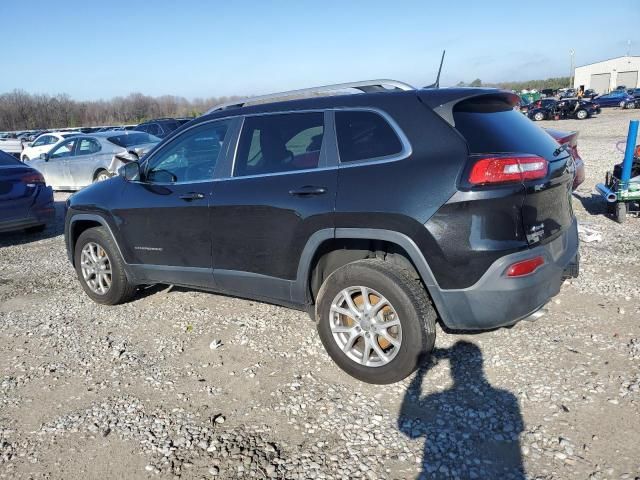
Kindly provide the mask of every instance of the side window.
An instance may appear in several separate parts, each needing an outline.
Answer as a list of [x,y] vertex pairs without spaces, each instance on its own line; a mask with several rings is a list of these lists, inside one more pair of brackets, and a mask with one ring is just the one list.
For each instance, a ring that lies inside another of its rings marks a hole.
[[364,111],[337,111],[335,115],[337,138],[341,163],[385,157],[398,154],[402,151],[402,143],[393,129],[385,119],[377,113]]
[[83,138],[79,140],[78,150],[76,152],[76,156],[93,154],[101,150],[101,148],[99,144],[96,140],[88,138]]
[[52,145],[58,142],[59,140],[58,138],[52,135],[51,135],[49,136],[48,136],[45,144],[48,145]]
[[32,146],[35,147],[46,145],[48,144],[48,142],[49,136],[45,135],[38,137],[33,143]]
[[147,133],[158,136],[158,135],[162,135],[162,133],[163,133],[158,124],[148,124],[147,126],[146,124],[146,129]]
[[62,143],[51,152],[49,156],[50,159],[55,159],[60,158],[71,157],[73,154],[76,142],[76,138],[72,138],[74,139],[67,140]]
[[160,183],[194,182],[208,180],[212,180],[215,167],[222,150],[222,146],[228,131],[230,123],[229,121],[220,121],[205,124],[186,131],[156,153],[150,160],[146,174],[146,181]]
[[320,160],[320,153],[324,131],[324,114],[319,112],[284,114],[249,117],[245,119],[235,162],[234,176],[256,175],[317,168]]

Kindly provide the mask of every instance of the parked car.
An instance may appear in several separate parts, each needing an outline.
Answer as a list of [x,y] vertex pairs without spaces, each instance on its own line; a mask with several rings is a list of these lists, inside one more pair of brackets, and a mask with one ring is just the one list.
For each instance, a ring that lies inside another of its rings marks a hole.
[[56,190],[78,190],[92,183],[107,180],[117,173],[118,168],[129,160],[140,158],[160,141],[157,137],[141,132],[115,131],[107,131],[86,135],[74,136],[58,143],[50,152],[41,154],[37,159],[32,160],[29,164],[41,172],[48,183]]
[[540,102],[540,107],[529,109],[527,114],[530,119],[537,121],[556,118],[562,119],[573,118],[583,120],[599,113],[600,111],[599,106],[589,101],[574,99],[563,99],[561,100],[545,99]]
[[640,88],[636,88],[634,89],[630,89],[626,92],[631,96],[634,97],[636,105],[637,108],[640,104]]
[[36,170],[20,162],[17,158],[0,151],[0,232],[4,232],[25,229],[29,232],[35,232],[43,230],[54,217],[54,202],[52,189],[46,185],[43,176]]
[[[208,290],[280,304],[310,312],[327,352],[343,370],[364,381],[383,384],[398,381],[410,374],[434,346],[436,318],[451,329],[482,330],[511,325],[534,314],[558,292],[565,277],[577,275],[578,236],[570,195],[576,167],[570,152],[516,110],[517,95],[493,89],[415,89],[395,81],[393,90],[282,101],[288,94],[224,104],[169,136],[140,162],[128,162],[114,179],[91,186],[69,198],[64,233],[70,259],[86,294],[97,303],[113,305],[132,299],[138,285],[165,283]],[[355,88],[369,88],[379,83],[359,82]],[[330,93],[330,86],[309,92]]]
[[629,108],[635,108],[635,103],[636,99],[625,91],[619,90],[621,91],[614,91],[608,94],[599,96],[591,100],[596,104],[601,107],[619,107],[624,109]]
[[78,133],[72,133],[53,132],[49,133],[46,133],[39,136],[32,142],[25,144],[20,156],[21,160],[24,162],[28,162],[33,159],[38,158],[41,154],[49,151],[59,142],[65,139],[78,135]]
[[598,93],[593,89],[588,89],[584,91],[583,98],[586,99],[592,99],[598,96]]
[[558,98],[560,99],[567,98],[571,98],[575,97],[577,93],[576,89],[572,88],[562,88],[564,89],[559,89],[558,94]]
[[570,132],[549,128],[543,129],[556,140],[561,145],[569,145],[569,150],[575,162],[575,171],[576,171],[572,188],[574,191],[585,181],[585,167],[584,162],[578,151],[577,142],[579,133],[576,131],[570,131]]
[[163,118],[142,123],[135,127],[136,130],[146,132],[159,138],[164,138],[168,135],[174,130],[180,127],[181,123],[175,119],[169,118]]
[[542,90],[541,91],[541,95],[542,94],[544,98],[553,97],[556,95],[557,91],[553,89],[544,89]]

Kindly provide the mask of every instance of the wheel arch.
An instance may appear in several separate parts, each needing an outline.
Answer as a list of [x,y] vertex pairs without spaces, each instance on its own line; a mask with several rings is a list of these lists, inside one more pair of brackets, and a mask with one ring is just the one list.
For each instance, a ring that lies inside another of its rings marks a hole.
[[323,280],[338,268],[350,262],[366,258],[383,258],[410,270],[421,280],[432,300],[440,318],[444,321],[447,315],[437,282],[424,256],[414,241],[405,234],[393,230],[358,228],[338,228],[321,230],[313,235],[307,243],[301,257],[296,281],[292,291],[292,299],[298,303],[313,304],[318,290]]
[[118,249],[120,254],[123,259],[122,252],[116,238],[113,233],[107,221],[102,216],[95,214],[75,214],[69,221],[68,248],[69,258],[73,266],[75,267],[75,246],[80,235],[85,231],[91,228],[100,227],[105,227],[109,233]]

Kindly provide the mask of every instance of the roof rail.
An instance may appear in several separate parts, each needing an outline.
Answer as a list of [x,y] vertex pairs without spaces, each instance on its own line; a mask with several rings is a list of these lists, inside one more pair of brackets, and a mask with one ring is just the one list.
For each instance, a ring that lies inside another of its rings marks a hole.
[[215,106],[208,110],[205,114],[211,113],[232,108],[238,108],[253,104],[257,104],[270,103],[288,99],[291,97],[308,96],[322,96],[322,94],[349,89],[355,89],[365,93],[369,93],[387,90],[394,90],[405,91],[416,89],[407,83],[386,79],[372,80],[337,84],[301,89],[245,98],[224,103]]

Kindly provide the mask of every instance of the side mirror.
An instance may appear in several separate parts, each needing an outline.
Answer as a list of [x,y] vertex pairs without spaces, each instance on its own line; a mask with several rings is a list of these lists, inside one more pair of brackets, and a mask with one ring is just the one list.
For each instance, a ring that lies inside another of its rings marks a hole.
[[132,181],[139,180],[141,171],[140,168],[140,164],[136,161],[131,161],[127,163],[119,169],[119,174],[127,181]]
[[30,142],[26,143],[27,148],[28,147],[32,147],[33,146],[33,142]]
[[50,157],[48,153],[41,153],[39,157],[41,161],[42,160],[48,162]]

